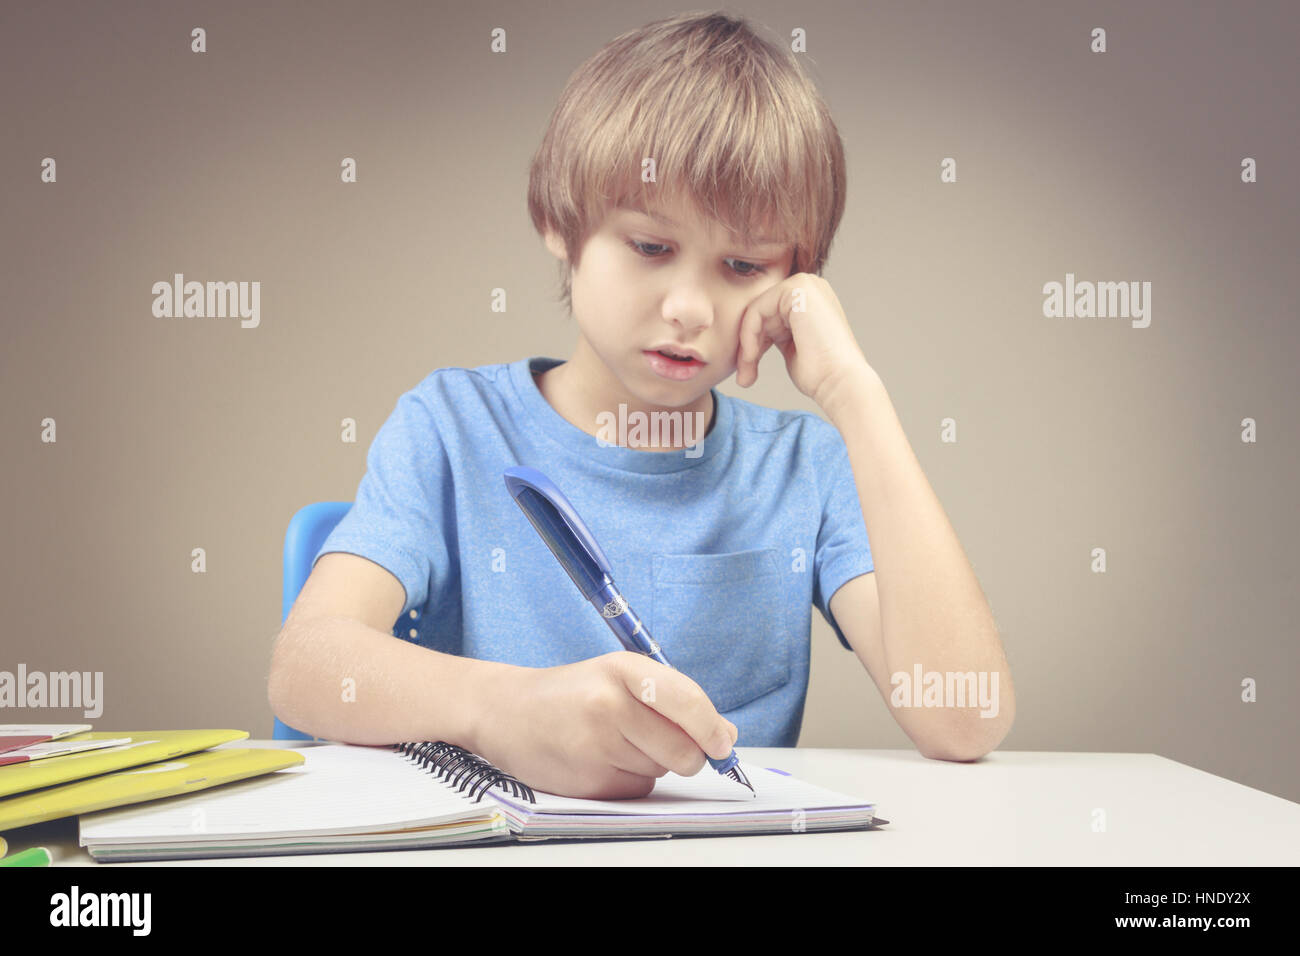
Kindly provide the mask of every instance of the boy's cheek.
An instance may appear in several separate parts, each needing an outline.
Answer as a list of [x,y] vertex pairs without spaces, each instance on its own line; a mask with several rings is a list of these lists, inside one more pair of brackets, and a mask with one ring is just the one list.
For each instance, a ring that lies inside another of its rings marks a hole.
[[725,369],[723,375],[724,378],[738,370],[739,346],[738,338],[733,347],[731,352],[727,357],[726,363],[718,363],[723,365]]

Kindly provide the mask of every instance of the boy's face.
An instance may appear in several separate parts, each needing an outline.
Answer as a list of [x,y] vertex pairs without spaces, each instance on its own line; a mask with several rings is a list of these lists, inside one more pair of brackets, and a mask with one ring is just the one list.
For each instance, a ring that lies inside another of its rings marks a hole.
[[[570,273],[573,313],[582,335],[574,364],[596,357],[604,367],[584,369],[586,380],[604,380],[613,390],[616,380],[631,397],[647,405],[677,408],[712,404],[707,391],[733,374],[736,368],[740,321],[746,307],[765,290],[781,282],[789,274],[794,244],[765,236],[732,240],[720,223],[703,219],[692,204],[645,209],[613,208],[583,248],[579,268]],[[664,365],[646,353],[672,344],[694,350],[705,364],[687,367]],[[546,245],[562,260],[566,258],[562,240],[550,233]],[[610,395],[609,400],[628,400],[620,395]]]

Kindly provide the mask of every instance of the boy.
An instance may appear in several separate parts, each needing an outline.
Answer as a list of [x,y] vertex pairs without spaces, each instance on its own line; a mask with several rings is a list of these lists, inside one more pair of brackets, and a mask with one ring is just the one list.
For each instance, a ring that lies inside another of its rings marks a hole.
[[[984,669],[1004,688],[998,715],[982,720],[972,707],[910,711],[896,698],[894,715],[926,756],[971,760],[997,744],[1014,714],[1009,675],[987,603],[828,284],[819,275],[845,205],[843,146],[825,105],[793,59],[730,16],[689,14],[660,21],[612,40],[570,78],[531,167],[529,205],[534,224],[565,269],[563,296],[581,331],[569,361],[535,358],[475,369],[439,368],[403,397],[372,443],[354,506],[326,541],[275,647],[268,690],[273,710],[284,722],[321,737],[364,744],[441,739],[467,747],[535,788],[598,799],[643,796],[668,770],[690,776],[733,746],[795,746],[808,682],[811,607],[815,605],[889,700],[890,669]],[[621,650],[506,492],[501,472],[518,463],[542,469],[582,513],[613,564],[617,582],[677,670]],[[720,394],[713,388],[738,369],[738,383],[752,386],[762,353],[778,345],[793,383],[830,417],[772,410]],[[676,412],[683,431],[665,436],[609,425]],[[868,529],[883,561],[876,575]]]

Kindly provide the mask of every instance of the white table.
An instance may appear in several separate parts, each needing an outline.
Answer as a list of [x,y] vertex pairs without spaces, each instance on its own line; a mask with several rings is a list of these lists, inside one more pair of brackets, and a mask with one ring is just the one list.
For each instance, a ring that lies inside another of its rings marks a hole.
[[[384,866],[616,865],[1006,865],[1235,866],[1300,864],[1300,805],[1153,754],[997,752],[972,765],[929,760],[912,751],[740,747],[736,750],[744,763],[785,770],[800,779],[873,802],[889,824],[876,831],[550,844],[512,844],[443,849],[216,859],[136,864],[96,864],[78,844],[76,817],[9,831],[10,852],[38,844],[50,848],[55,865],[130,866]],[[315,742],[243,740],[222,747],[312,747]]]

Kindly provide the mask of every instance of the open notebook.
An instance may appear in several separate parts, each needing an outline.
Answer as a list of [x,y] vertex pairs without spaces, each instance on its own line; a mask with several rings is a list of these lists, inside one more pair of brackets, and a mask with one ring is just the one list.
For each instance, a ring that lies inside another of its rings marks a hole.
[[665,774],[646,798],[610,801],[576,799],[530,790],[486,761],[459,748],[440,743],[377,747],[331,744],[297,750],[307,758],[302,765],[197,794],[80,816],[80,842],[97,861],[128,861],[352,851],[462,845],[470,843],[561,838],[620,839],[651,836],[779,833],[870,828],[875,806],[758,766],[744,767],[757,795],[705,767],[694,777]]

